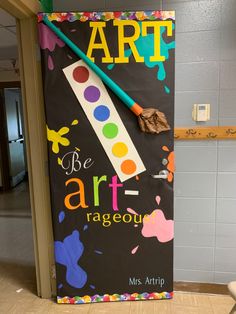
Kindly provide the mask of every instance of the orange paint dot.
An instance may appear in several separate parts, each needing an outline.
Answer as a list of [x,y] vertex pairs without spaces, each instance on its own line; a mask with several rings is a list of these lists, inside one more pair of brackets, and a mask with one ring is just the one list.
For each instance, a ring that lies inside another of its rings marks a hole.
[[124,174],[129,175],[133,174],[136,171],[137,167],[134,161],[130,160],[125,160],[121,165],[121,169]]
[[136,175],[136,181],[139,181],[140,179],[138,175]]

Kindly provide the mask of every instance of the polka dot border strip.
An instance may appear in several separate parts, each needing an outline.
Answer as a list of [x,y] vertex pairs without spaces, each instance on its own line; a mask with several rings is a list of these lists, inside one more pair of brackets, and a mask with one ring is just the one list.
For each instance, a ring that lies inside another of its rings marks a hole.
[[141,21],[146,20],[166,20],[168,19],[175,20],[175,11],[124,11],[115,12],[80,12],[58,13],[50,13],[52,14],[44,13],[38,13],[38,20],[40,23],[43,19],[43,16],[46,15],[50,21],[54,21],[61,22],[65,21],[73,22],[77,20],[82,22],[91,21],[100,21],[98,20],[107,21],[116,19],[119,20],[137,20]]
[[114,168],[121,182],[123,182],[145,171],[145,167],[127,131],[101,79],[91,70],[88,67],[82,59],[63,69],[63,71],[74,93],[82,107],[89,121]]
[[88,295],[81,297],[77,296],[73,297],[57,297],[57,303],[62,304],[84,304],[89,303],[106,302],[127,301],[157,300],[166,299],[172,299],[173,297],[173,292],[163,292],[159,293],[155,292],[151,293],[145,293],[147,292],[139,294],[137,293],[130,294],[126,293],[121,295],[117,294],[110,295],[108,294],[100,295],[88,296]]

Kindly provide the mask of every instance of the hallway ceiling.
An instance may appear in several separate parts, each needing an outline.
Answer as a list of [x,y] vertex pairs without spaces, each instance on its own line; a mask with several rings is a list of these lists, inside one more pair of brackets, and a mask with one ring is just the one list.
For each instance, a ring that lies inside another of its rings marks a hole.
[[12,71],[14,68],[14,64],[17,64],[16,60],[18,59],[17,44],[16,31],[16,23],[15,18],[10,15],[6,12],[4,10],[0,9],[0,72],[5,71]]

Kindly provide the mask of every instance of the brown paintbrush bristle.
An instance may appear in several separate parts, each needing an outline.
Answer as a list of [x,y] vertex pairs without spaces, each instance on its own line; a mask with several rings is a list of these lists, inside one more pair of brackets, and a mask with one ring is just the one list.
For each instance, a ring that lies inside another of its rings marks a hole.
[[145,108],[147,109],[143,109],[142,113],[138,116],[138,119],[139,125],[142,131],[147,133],[158,134],[161,132],[170,130],[170,127],[165,116],[165,114],[156,109],[152,108]]

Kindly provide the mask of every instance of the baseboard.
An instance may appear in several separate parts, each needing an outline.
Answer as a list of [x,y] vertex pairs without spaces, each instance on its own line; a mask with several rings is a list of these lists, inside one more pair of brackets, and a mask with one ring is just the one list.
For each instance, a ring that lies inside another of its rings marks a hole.
[[177,281],[179,282],[174,282],[174,290],[177,291],[192,292],[201,293],[218,294],[229,295],[229,292],[226,284],[205,283],[188,282]]

